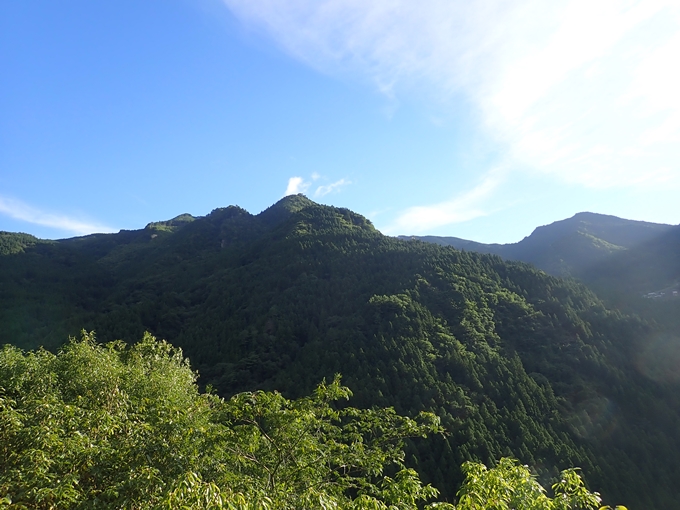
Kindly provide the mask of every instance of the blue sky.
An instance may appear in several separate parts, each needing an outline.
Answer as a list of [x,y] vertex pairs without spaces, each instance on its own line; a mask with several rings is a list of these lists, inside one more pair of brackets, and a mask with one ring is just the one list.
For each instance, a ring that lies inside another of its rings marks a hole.
[[47,239],[136,228],[186,212],[199,216],[234,203],[256,214],[289,193],[300,192],[321,203],[350,208],[368,217],[385,234],[451,235],[483,242],[516,242],[537,227],[586,210],[640,220],[678,224],[680,181],[680,5],[675,1],[479,0],[121,0],[25,0],[0,3],[0,230],[28,232]]

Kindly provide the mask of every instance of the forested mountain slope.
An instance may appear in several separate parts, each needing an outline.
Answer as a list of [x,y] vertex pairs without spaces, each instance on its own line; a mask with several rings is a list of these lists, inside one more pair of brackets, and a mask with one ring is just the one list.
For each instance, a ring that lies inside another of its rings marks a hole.
[[655,323],[663,332],[666,353],[664,357],[665,364],[672,363],[673,370],[677,371],[680,361],[680,226],[676,226],[645,243],[615,254],[583,272],[581,279],[609,304],[623,310],[631,311]]
[[615,254],[602,263],[597,264],[583,272],[584,279],[601,288],[625,294],[647,294],[668,289],[670,295],[680,282],[680,226],[675,226],[668,229],[658,236],[623,252]]
[[580,213],[571,218],[536,228],[532,234],[518,243],[508,244],[484,244],[453,237],[421,236],[399,236],[405,240],[419,240],[474,252],[496,254],[507,260],[523,261],[556,276],[574,277],[585,284],[612,307],[636,314],[656,323],[679,346],[671,349],[680,352],[680,340],[677,333],[680,329],[680,226],[675,226],[622,219],[612,216],[590,213]]
[[622,219],[614,216],[584,212],[567,219],[555,222],[549,225],[537,227],[531,234],[517,243],[503,244],[487,244],[451,237],[423,236],[399,236],[404,239],[416,239],[475,252],[495,254],[507,260],[516,260],[530,263],[543,270],[556,276],[570,276],[581,277],[614,254],[644,245],[667,233],[673,227],[669,225]]
[[[53,349],[80,329],[95,330],[100,340],[139,339],[146,330],[183,348],[201,374],[202,384],[212,384],[222,396],[256,388],[276,389],[293,398],[308,393],[323,379],[342,372],[344,382],[354,393],[353,406],[394,406],[398,413],[412,414],[430,409],[440,416],[449,435],[411,444],[410,462],[448,498],[461,480],[460,464],[469,458],[488,462],[511,454],[532,467],[545,479],[574,464],[583,467],[585,478],[602,491],[606,500],[625,501],[630,508],[678,507],[675,483],[680,477],[680,409],[676,379],[654,376],[655,355],[644,348],[658,332],[657,326],[606,308],[586,287],[549,276],[525,264],[503,262],[499,257],[470,253],[426,243],[401,241],[381,235],[366,219],[346,209],[320,206],[301,196],[287,197],[256,217],[237,207],[218,209],[202,219],[184,215],[169,222],[151,223],[143,230],[49,242],[26,242],[0,257],[0,341],[31,348],[43,344]],[[8,245],[16,246],[14,234],[6,234]]]

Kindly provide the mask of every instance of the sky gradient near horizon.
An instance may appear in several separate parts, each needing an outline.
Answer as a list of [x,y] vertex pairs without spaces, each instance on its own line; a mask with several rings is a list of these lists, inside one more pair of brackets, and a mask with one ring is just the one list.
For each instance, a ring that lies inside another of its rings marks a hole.
[[385,234],[449,235],[484,242],[517,242],[537,227],[587,211],[658,223],[680,224],[680,70],[680,4],[675,0],[553,0],[423,0],[416,3],[405,0],[101,0],[25,0],[0,4],[0,230],[27,232],[47,239],[137,228],[187,212],[197,216],[228,205],[239,205],[255,215],[289,193],[303,193],[316,202],[348,208],[365,215]]

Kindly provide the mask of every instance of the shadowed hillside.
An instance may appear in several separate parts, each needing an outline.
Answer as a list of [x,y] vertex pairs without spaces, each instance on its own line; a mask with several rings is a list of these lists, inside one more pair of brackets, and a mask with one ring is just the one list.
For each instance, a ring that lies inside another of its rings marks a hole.
[[543,270],[556,276],[582,276],[598,264],[615,254],[647,243],[669,231],[673,227],[669,225],[621,219],[613,216],[584,212],[577,214],[571,218],[536,228],[532,234],[518,243],[504,244],[484,244],[452,237],[422,236],[401,236],[402,239],[415,239],[450,246],[468,251],[495,254],[507,260],[516,260],[530,263]]

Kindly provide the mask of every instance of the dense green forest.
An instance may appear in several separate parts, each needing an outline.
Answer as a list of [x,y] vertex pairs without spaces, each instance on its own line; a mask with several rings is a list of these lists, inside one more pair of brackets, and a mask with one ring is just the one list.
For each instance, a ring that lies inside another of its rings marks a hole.
[[680,225],[676,226],[629,220],[595,213],[579,213],[571,218],[536,228],[531,235],[517,243],[505,244],[485,244],[453,237],[421,236],[399,236],[403,239],[424,241],[457,248],[461,250],[498,255],[504,259],[527,262],[555,276],[576,278],[592,290],[611,307],[642,316],[667,332],[667,336],[675,336],[680,327]]
[[17,234],[0,235],[0,341],[31,350],[40,346],[55,350],[82,329],[95,330],[99,340],[133,342],[148,332],[183,348],[200,374],[199,384],[226,398],[255,390],[278,391],[287,398],[296,400],[312,393],[319,383],[341,373],[358,409],[393,408],[398,415],[415,417],[425,410],[438,416],[446,433],[405,441],[405,464],[440,492],[441,501],[452,501],[465,476],[460,466],[467,460],[493,464],[503,457],[514,457],[531,468],[543,485],[548,487],[565,467],[580,466],[589,485],[601,491],[605,502],[624,502],[631,508],[678,507],[676,482],[680,477],[680,403],[673,359],[666,356],[670,341],[661,323],[606,307],[593,292],[577,282],[554,278],[528,265],[421,242],[406,242],[381,235],[366,219],[348,210],[318,205],[301,196],[288,197],[256,216],[233,205],[197,219],[187,214],[167,222],[152,223],[142,230],[48,242]]
[[[84,332],[80,341],[73,339],[55,355],[43,350],[28,353],[7,345],[0,352],[0,446],[3,462],[0,466],[0,508],[72,509],[91,508],[231,510],[341,508],[371,510],[414,510],[438,495],[435,487],[423,485],[415,471],[404,466],[404,438],[444,432],[433,413],[421,413],[416,420],[397,415],[391,408],[363,410],[338,404],[352,396],[336,377],[331,383],[322,382],[310,396],[292,401],[275,392],[246,392],[226,400],[212,394],[200,394],[194,380],[196,376],[180,351],[148,335],[130,348],[120,341],[98,346],[92,335]],[[550,498],[527,468],[510,459],[502,459],[493,469],[470,461],[463,466],[467,476],[458,494],[457,510],[477,510],[500,507],[530,510],[583,510],[599,508],[600,496],[587,490],[575,469],[563,470]],[[434,502],[426,508],[454,509],[450,504]]]

